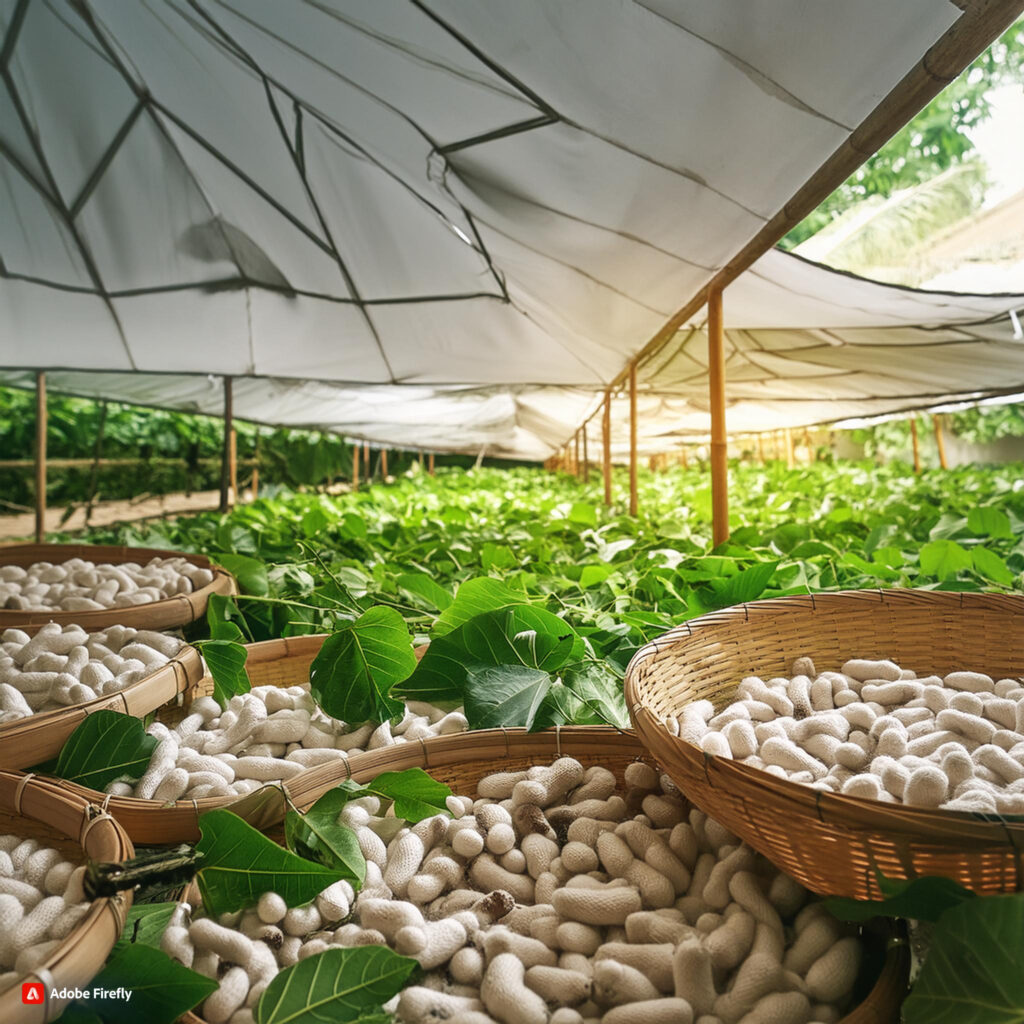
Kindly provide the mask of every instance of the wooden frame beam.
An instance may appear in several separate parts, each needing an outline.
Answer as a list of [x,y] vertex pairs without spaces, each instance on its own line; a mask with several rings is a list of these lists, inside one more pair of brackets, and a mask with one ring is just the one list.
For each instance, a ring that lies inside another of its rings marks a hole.
[[717,546],[727,540],[729,535],[728,514],[728,452],[725,407],[725,375],[723,310],[721,289],[710,289],[707,296],[708,314],[708,350],[709,394],[711,421],[710,460],[711,464],[713,545]]
[[937,447],[940,467],[944,470],[948,468],[944,439],[941,414],[933,414],[933,426]]
[[35,538],[38,543],[42,543],[45,536],[46,492],[47,472],[47,422],[48,418],[46,380],[46,371],[36,371],[36,433],[35,456]]
[[227,513],[230,509],[230,490],[232,478],[232,443],[233,421],[233,385],[231,376],[223,376],[223,385],[224,408],[223,417],[223,443],[219,508],[222,513]]
[[916,415],[910,417],[911,438],[912,442],[913,466],[915,474],[920,474],[921,470],[921,464],[917,423],[917,418]]
[[628,377],[629,383],[630,427],[629,478],[630,493],[629,504],[629,515],[636,517],[638,510],[637,468],[637,438],[638,434],[637,413],[637,383],[636,366],[635,362],[630,364]]
[[604,505],[610,507],[612,503],[612,474],[611,451],[611,392],[607,390],[604,397],[602,421],[603,477],[604,487]]

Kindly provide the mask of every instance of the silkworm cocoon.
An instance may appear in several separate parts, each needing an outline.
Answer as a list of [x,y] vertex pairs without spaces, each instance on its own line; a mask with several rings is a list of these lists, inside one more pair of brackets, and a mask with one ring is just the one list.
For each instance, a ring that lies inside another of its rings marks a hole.
[[814,779],[824,778],[828,770],[824,764],[803,750],[790,740],[773,737],[767,740],[761,745],[760,756],[769,764],[775,764],[789,771],[809,771]]
[[826,953],[838,941],[842,934],[842,926],[831,914],[819,912],[804,918],[798,918],[796,938],[783,957],[783,966],[788,970],[802,976],[807,972],[811,965]]
[[718,732],[709,731],[702,736],[697,745],[708,755],[732,759],[732,751],[728,741],[724,735]]
[[987,744],[979,747],[973,752],[972,759],[975,764],[981,765],[998,774],[1002,780],[1008,783],[1024,778],[1024,766],[1003,749],[995,745]]
[[[427,922],[421,926],[404,927],[395,934],[395,946],[397,951],[417,959],[423,969],[429,970],[448,962],[454,954],[466,945],[467,935],[465,927],[452,917],[437,921]],[[420,933],[413,936],[408,933]]]
[[839,747],[843,745],[839,739],[826,733],[818,733],[804,740],[802,745],[805,751],[810,755],[826,765],[834,765],[836,761],[836,753]]
[[819,1002],[836,1003],[843,999],[852,989],[860,967],[861,951],[861,944],[855,937],[839,938],[831,947],[813,962],[806,972],[807,989],[812,999]]
[[535,803],[542,807],[549,807],[561,800],[575,787],[579,785],[583,779],[584,771],[579,762],[569,757],[558,758],[550,767],[530,769],[527,774],[528,780],[538,782],[543,788],[539,799],[526,798],[528,793],[525,783],[517,783],[512,792],[513,805],[524,803]]
[[219,980],[219,987],[203,1002],[202,1017],[210,1024],[225,1024],[244,1003],[250,987],[249,979],[244,969],[239,966],[232,966]]
[[557,962],[557,954],[543,942],[532,937],[519,934],[499,924],[483,933],[483,946],[487,960],[491,962],[499,954],[513,953],[526,968],[539,965],[554,966]]
[[513,826],[513,819],[509,810],[499,804],[479,802],[475,809],[475,816],[477,823],[485,829],[489,830],[499,823]]
[[543,998],[525,986],[525,969],[523,964],[513,953],[500,953],[491,960],[485,973],[480,992],[483,1003],[489,1013],[504,1024],[548,1024],[548,1010]]
[[907,736],[905,728],[899,722],[893,722],[890,726],[881,731],[878,737],[875,750],[876,756],[885,756],[898,759],[904,756],[907,752]]
[[672,997],[664,997],[658,999],[641,1001],[613,1007],[606,1012],[601,1019],[601,1024],[693,1024],[693,1012],[688,1002],[684,999]]
[[693,934],[693,930],[685,921],[680,913],[678,918],[667,917],[656,911],[642,911],[628,916],[625,923],[626,936],[629,942],[646,944],[675,943],[685,936]]
[[483,1009],[483,1005],[479,999],[440,991],[423,985],[415,985],[403,989],[399,997],[396,1012],[397,1018],[403,1021],[413,1022],[424,1021],[453,1021],[465,1014],[473,1013]]
[[478,855],[484,848],[484,839],[475,828],[464,828],[455,833],[451,840],[451,844],[454,851],[461,856],[468,858],[472,858]]
[[624,775],[624,780],[627,786],[652,791],[656,790],[658,786],[658,774],[651,766],[641,761],[634,761],[625,768]]
[[708,728],[708,722],[714,713],[714,706],[707,699],[688,704],[676,717],[678,722],[679,737],[687,742],[697,744]]
[[332,884],[325,889],[316,897],[315,904],[323,920],[337,922],[348,916],[353,898],[353,891],[351,885],[343,879]]
[[951,708],[947,708],[936,715],[936,725],[938,729],[951,731],[967,737],[979,743],[990,743],[996,727],[990,722],[976,715],[971,715]]
[[826,711],[835,707],[835,696],[832,679],[823,675],[814,678],[810,687],[809,696],[812,709],[816,712]]
[[52,848],[43,848],[34,852],[26,859],[23,869],[24,878],[29,883],[38,888],[42,888],[44,880],[50,869],[63,859],[59,851]]
[[726,725],[733,721],[740,720],[750,721],[750,713],[746,702],[738,701],[728,706],[709,720],[708,725],[709,729],[715,731],[722,731]]
[[918,682],[907,680],[902,680],[893,682],[877,683],[865,683],[861,690],[861,700],[865,702],[875,702],[886,707],[903,705],[916,698],[923,695],[924,687]]
[[630,914],[642,909],[639,891],[631,886],[598,890],[588,890],[563,888],[553,894],[552,903],[557,913],[570,920],[595,925],[624,924]]
[[936,765],[924,765],[916,768],[911,772],[902,795],[903,802],[907,805],[937,808],[947,799],[949,783],[946,774]]
[[[682,801],[672,797],[651,794],[644,798],[642,805],[643,811],[657,828],[671,828],[680,822],[684,816],[685,806]],[[610,802],[616,798],[611,798]]]
[[646,1000],[653,1000],[661,998],[661,993],[642,971],[611,959],[602,959],[594,964],[593,975],[593,1001],[602,1006],[616,1006]]
[[966,714],[978,716],[982,715],[985,707],[981,697],[975,693],[964,691],[959,691],[954,693],[949,703],[949,708],[966,713]]
[[253,955],[253,944],[250,939],[233,928],[225,927],[208,918],[198,918],[189,927],[189,938],[197,950],[208,950],[214,952],[224,961],[235,964],[247,964]]
[[63,896],[49,896],[42,899],[23,917],[14,925],[9,934],[10,948],[13,953],[18,954],[44,939],[65,909],[66,905]]
[[800,720],[807,717],[813,713],[810,696],[811,679],[805,675],[796,675],[787,682],[785,688],[786,694],[793,707],[792,715],[795,719]]
[[966,691],[974,693],[983,692],[992,692],[996,683],[987,674],[969,671],[956,671],[946,675],[943,680],[945,686],[953,689]]
[[520,848],[525,857],[527,870],[530,876],[536,879],[542,874],[550,869],[551,862],[559,855],[559,847],[557,843],[543,835],[535,833],[523,837],[520,844]]
[[768,925],[780,933],[783,929],[779,914],[763,892],[756,877],[750,871],[740,870],[733,874],[729,880],[729,891],[735,901],[752,915],[757,921]]
[[515,786],[518,782],[525,780],[527,776],[525,770],[516,772],[497,772],[489,775],[480,780],[477,786],[477,791],[480,797],[499,800],[511,797]]
[[181,798],[189,787],[191,780],[190,774],[185,768],[178,767],[172,769],[167,773],[153,792],[151,799],[162,803],[173,802]]
[[886,660],[851,659],[842,665],[841,672],[845,675],[862,682],[871,680],[898,681],[901,677],[901,670],[894,662]]
[[587,975],[555,966],[536,965],[527,969],[525,976],[525,984],[551,1006],[576,1006],[590,998],[591,990],[591,979]]
[[586,956],[594,955],[602,943],[603,937],[599,929],[590,925],[574,921],[566,921],[559,925],[556,934],[558,948],[564,951],[580,953]]
[[592,847],[581,842],[569,842],[562,848],[561,855],[563,865],[570,871],[577,874],[581,874],[598,869],[599,864],[597,852]]
[[749,721],[737,720],[729,723],[724,727],[722,734],[729,747],[731,756],[735,758],[744,758],[757,753],[758,743],[753,725]]
[[594,766],[583,773],[582,781],[573,791],[568,803],[572,804],[580,802],[585,799],[607,799],[617,789],[617,781],[614,774],[607,769],[599,766]]
[[697,860],[699,853],[698,841],[692,826],[686,822],[681,822],[673,827],[668,840],[670,849],[687,869],[692,870]]
[[756,932],[757,922],[747,911],[740,909],[738,913],[727,913],[725,920],[703,939],[703,946],[707,951],[713,966],[718,970],[730,970],[736,967],[750,952]]
[[810,1019],[811,1005],[806,995],[801,992],[791,991],[789,992],[774,992],[760,998],[751,1009],[740,1018],[739,1024],[802,1024]]
[[42,886],[43,890],[50,895],[63,895],[67,888],[70,878],[75,867],[70,861],[60,860],[52,866],[46,874]]
[[514,848],[516,836],[512,825],[502,822],[498,822],[488,830],[485,844],[488,850],[499,856]]
[[160,949],[166,954],[186,967],[192,968],[195,953],[195,949],[189,937],[189,929],[182,925],[167,925],[160,939]]
[[453,954],[449,964],[449,971],[456,982],[465,985],[479,986],[483,977],[484,965],[483,955],[473,946],[464,946]]
[[741,870],[748,871],[754,868],[756,862],[753,852],[744,845],[740,845],[716,863],[701,893],[704,902],[710,909],[723,910],[730,902],[729,882],[734,874]]
[[688,890],[691,883],[691,875],[689,869],[673,852],[665,841],[650,828],[640,822],[634,820],[621,823],[615,830],[627,843],[635,856],[642,859],[669,880],[673,886],[677,895],[682,895]]

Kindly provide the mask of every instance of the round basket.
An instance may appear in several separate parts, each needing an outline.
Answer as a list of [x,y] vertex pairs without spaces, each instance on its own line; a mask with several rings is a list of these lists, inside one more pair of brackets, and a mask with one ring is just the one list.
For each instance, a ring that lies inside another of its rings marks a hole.
[[[208,797],[165,803],[133,797],[111,797],[69,782],[58,783],[88,800],[102,801],[135,842],[141,845],[155,845],[197,841],[200,837],[198,819],[202,813],[215,808],[228,806],[256,828],[264,830],[280,822],[288,809],[280,786],[272,783],[242,797]],[[310,666],[326,639],[326,633],[264,641],[247,645],[246,669],[253,687],[272,685],[283,688],[308,683]],[[204,676],[184,695],[184,699],[157,711],[156,718],[172,727],[182,720],[190,702],[200,696],[213,694],[212,678]],[[290,780],[294,792],[302,794],[308,785],[317,785],[317,767],[298,773]],[[420,657],[425,647],[416,650]],[[355,755],[352,760],[367,755]]]
[[[573,756],[586,767],[598,765],[611,769],[620,779],[626,767],[637,759],[659,764],[634,736],[608,727],[576,727],[530,733],[522,729],[494,729],[441,737],[369,751],[345,765],[329,764],[310,770],[319,773],[319,785],[310,788],[308,779],[301,793],[293,792],[293,779],[284,784],[297,807],[305,811],[320,796],[346,778],[365,783],[384,772],[420,767],[459,794],[473,794],[482,777],[497,771],[519,771],[538,764],[547,764],[561,756]],[[906,993],[910,959],[907,945],[890,941],[895,933],[887,922],[865,934],[869,941],[876,941],[880,959],[884,948],[884,961],[876,978],[863,979],[864,1000],[841,1019],[841,1024],[897,1024],[899,1008]],[[197,888],[186,894],[198,899]],[[192,1016],[192,1024],[200,1019]]]
[[[52,785],[49,781],[17,773],[0,772],[0,834],[17,834],[56,847],[68,856],[85,854],[90,860],[120,862],[135,856],[132,844],[116,821],[97,807]],[[0,993],[0,1019],[6,1024],[44,1024],[59,1017],[69,1000],[52,1000],[49,995],[53,989],[85,987],[98,973],[122,931],[133,895],[129,888],[114,897],[95,900],[84,918],[38,969]],[[43,1004],[24,1005],[21,1000],[21,982],[42,982],[46,999]]]
[[626,672],[626,701],[639,736],[689,799],[814,892],[864,899],[881,897],[876,873],[900,880],[928,874],[947,876],[981,894],[1015,890],[1024,884],[1020,851],[1024,844],[1024,816],[1005,817],[889,804],[816,790],[724,758],[715,757],[669,733],[661,721],[693,700],[708,699],[719,709],[732,702],[739,681],[747,675],[788,676],[795,658],[809,655],[818,670],[836,669],[850,657],[889,658],[921,675],[971,669],[1002,679],[1024,671],[1024,596],[896,590],[845,592],[767,599],[691,619],[638,651]]
[[[141,718],[170,701],[197,684],[203,675],[202,661],[196,649],[186,646],[164,665],[119,691],[80,704],[39,713],[0,725],[0,769],[22,769],[37,765],[57,756],[68,737],[88,715],[100,710],[110,710]],[[103,799],[103,795],[82,791],[90,799]]]
[[102,545],[58,544],[20,544],[0,546],[0,565],[16,565],[24,567],[40,561],[59,563],[77,557],[97,563],[118,564],[128,562],[146,563],[153,558],[183,557],[195,565],[212,570],[215,577],[210,584],[194,592],[140,605],[87,611],[64,611],[57,609],[20,610],[0,609],[0,631],[15,627],[31,634],[48,622],[77,623],[88,631],[96,631],[117,624],[158,631],[183,627],[203,617],[212,594],[230,595],[238,593],[234,577],[225,570],[214,566],[206,556],[176,551]]

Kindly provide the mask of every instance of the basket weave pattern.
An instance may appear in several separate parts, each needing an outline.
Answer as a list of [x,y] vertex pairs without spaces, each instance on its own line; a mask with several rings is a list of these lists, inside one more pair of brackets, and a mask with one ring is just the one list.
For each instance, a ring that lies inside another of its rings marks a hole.
[[858,898],[880,898],[876,871],[898,880],[933,873],[947,876],[982,894],[1020,889],[1023,879],[1020,850],[1024,847],[1024,816],[1003,817],[896,805],[815,790],[733,761],[704,754],[701,749],[670,734],[661,721],[695,700],[708,699],[720,710],[734,699],[737,685],[744,676],[788,677],[796,657],[811,656],[817,670],[837,669],[850,657],[889,658],[921,675],[973,669],[999,679],[1024,674],[1024,596],[898,590],[843,592],[763,600],[705,615],[685,623],[639,650],[627,670],[625,688],[630,714],[640,738],[693,803],[718,820],[814,892]]

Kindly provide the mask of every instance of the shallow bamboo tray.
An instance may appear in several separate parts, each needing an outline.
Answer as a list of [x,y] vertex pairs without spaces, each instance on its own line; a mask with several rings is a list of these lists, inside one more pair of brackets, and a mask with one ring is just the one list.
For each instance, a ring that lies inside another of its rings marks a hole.
[[[384,772],[419,767],[460,795],[473,795],[481,778],[496,771],[519,771],[538,764],[547,764],[562,756],[573,756],[586,767],[598,765],[611,769],[620,779],[627,765],[641,759],[658,767],[659,763],[635,736],[607,727],[572,726],[532,733],[519,729],[492,729],[439,737],[368,752],[350,761],[351,774],[347,776],[343,766],[331,764],[309,770],[320,774],[319,784],[311,789],[307,780],[301,793],[292,792],[292,779],[283,785],[300,811],[308,809],[316,799],[348,777],[364,784]],[[866,935],[866,942],[876,938],[887,946],[883,966],[864,1001],[842,1018],[841,1024],[897,1024],[900,1004],[906,994],[910,959],[908,948],[902,942],[888,941],[896,934],[886,922],[881,931]],[[198,1024],[199,1018],[192,1016],[190,1024]]]
[[[0,772],[0,834],[14,834],[36,838],[47,845],[55,846],[68,856],[85,854],[89,859],[119,863],[134,856],[132,844],[122,829],[110,815],[102,813],[98,807],[59,789],[47,780],[11,772]],[[52,989],[85,987],[98,973],[122,931],[132,900],[132,892],[128,888],[114,897],[95,900],[82,921],[39,968],[0,993],[0,1020],[7,1024],[42,1024],[56,1019],[70,1000],[50,1000],[49,995]],[[20,984],[25,981],[43,983],[47,999],[43,1005],[22,1005]]]
[[[100,710],[109,710],[141,718],[198,684],[203,675],[203,663],[196,648],[186,646],[163,666],[117,692],[100,696],[91,701],[35,714],[8,723],[0,724],[0,769],[22,769],[37,765],[57,756],[68,737],[88,715]],[[82,791],[91,800],[98,796],[91,791]]]
[[91,632],[117,624],[152,630],[167,630],[183,627],[205,616],[210,595],[217,594],[227,596],[239,593],[234,577],[225,570],[215,566],[205,556],[183,552],[109,545],[54,544],[19,544],[15,545],[0,545],[0,564],[27,566],[39,561],[62,562],[77,557],[100,563],[147,562],[155,557],[165,558],[182,557],[200,567],[214,571],[214,581],[199,590],[146,604],[126,607],[84,611],[0,609],[0,631],[14,627],[32,634],[47,622],[76,623]]
[[995,679],[1024,674],[1024,596],[894,590],[842,592],[761,600],[701,616],[679,626],[639,650],[626,671],[626,701],[639,736],[690,799],[814,892],[864,899],[880,897],[876,872],[898,880],[929,874],[945,875],[982,894],[1020,889],[1024,883],[1019,851],[1024,844],[1024,818],[908,807],[814,790],[728,759],[711,756],[667,731],[660,718],[678,712],[689,702],[707,698],[719,709],[732,702],[738,682],[747,675],[789,676],[794,658],[810,655],[817,670],[837,669],[850,657],[889,658],[921,675],[967,669],[988,673]]
[[[85,798],[103,803],[125,829],[133,841],[141,845],[154,845],[197,841],[200,837],[198,822],[200,815],[215,808],[229,807],[257,829],[264,830],[282,821],[287,808],[280,785],[271,783],[250,794],[238,797],[208,797],[165,804],[134,797],[114,797],[67,782],[60,782],[63,786]],[[252,687],[271,685],[284,688],[308,683],[310,666],[326,638],[326,633],[264,641],[246,645],[248,653],[246,667]],[[156,718],[173,727],[184,717],[189,703],[200,696],[214,693],[212,679],[204,676],[185,694],[183,700],[160,709]],[[310,785],[317,785],[316,767],[296,774],[291,781],[292,789],[299,794],[305,791],[307,776],[312,778]],[[416,651],[419,657],[424,647]],[[355,755],[352,760],[366,755]]]

